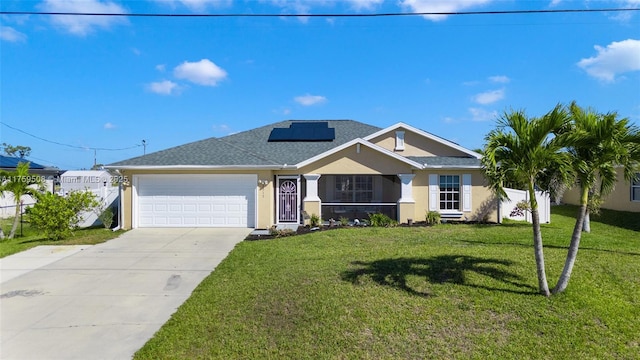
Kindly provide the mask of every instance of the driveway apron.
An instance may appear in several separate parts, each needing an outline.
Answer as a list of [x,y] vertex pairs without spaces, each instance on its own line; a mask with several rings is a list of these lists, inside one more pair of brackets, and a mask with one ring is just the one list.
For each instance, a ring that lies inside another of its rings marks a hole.
[[105,243],[85,248],[73,254],[0,283],[0,359],[128,359],[143,346],[189,296],[195,288],[251,230],[247,229],[136,229]]

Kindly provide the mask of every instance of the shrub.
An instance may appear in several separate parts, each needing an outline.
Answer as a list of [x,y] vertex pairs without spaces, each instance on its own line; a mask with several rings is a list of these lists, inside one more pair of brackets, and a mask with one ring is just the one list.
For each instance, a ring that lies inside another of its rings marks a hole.
[[49,239],[56,240],[62,239],[71,235],[73,229],[77,228],[78,224],[82,221],[81,213],[87,211],[95,209],[100,204],[93,193],[89,191],[75,191],[64,197],[49,192],[38,197],[38,201],[32,208],[30,212],[30,221],[35,227],[44,232],[45,237]]
[[320,224],[321,220],[319,216],[315,214],[312,214],[310,217],[310,223],[311,227],[318,227]]
[[112,209],[108,207],[108,208],[104,209],[99,213],[98,218],[106,229],[110,229],[112,224],[113,224],[114,213]]
[[340,217],[339,221],[342,226],[347,226],[349,224],[349,220],[348,218],[343,216],[344,217]]
[[380,213],[376,213],[374,214],[370,214],[369,217],[369,221],[371,226],[378,227],[392,227],[397,225],[397,221],[392,219],[388,216],[384,214]]
[[525,216],[525,212],[531,210],[529,202],[523,200],[523,201],[518,202],[510,214],[510,217],[521,217]]
[[290,236],[296,234],[296,231],[287,228],[281,229],[277,229],[277,227],[273,225],[270,229],[270,235],[271,235],[277,238],[282,237]]
[[428,211],[426,214],[426,223],[429,225],[434,225],[439,224],[441,219],[441,215],[439,212],[435,211]]

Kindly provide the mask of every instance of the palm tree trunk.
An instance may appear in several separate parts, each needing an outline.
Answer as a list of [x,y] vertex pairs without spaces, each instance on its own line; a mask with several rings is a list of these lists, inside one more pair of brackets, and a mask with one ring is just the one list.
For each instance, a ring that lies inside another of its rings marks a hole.
[[588,213],[588,209],[587,205],[588,201],[588,189],[584,189],[581,198],[581,204],[574,228],[565,263],[564,267],[557,284],[553,290],[554,294],[563,292],[568,285],[572,271],[577,255],[584,221]]
[[542,239],[537,201],[535,197],[535,191],[532,182],[529,186],[530,201],[532,218],[534,247],[534,251],[536,263],[538,280],[539,286],[539,290],[543,295],[548,296],[550,295],[546,275],[543,248],[543,244]]
[[587,207],[582,227],[582,232],[590,233],[590,214]]
[[13,239],[17,230],[20,220],[21,206],[21,202],[17,202],[16,204],[16,208],[15,215],[11,231],[8,238]]
[[0,225],[0,240],[1,240],[5,239],[5,235]]

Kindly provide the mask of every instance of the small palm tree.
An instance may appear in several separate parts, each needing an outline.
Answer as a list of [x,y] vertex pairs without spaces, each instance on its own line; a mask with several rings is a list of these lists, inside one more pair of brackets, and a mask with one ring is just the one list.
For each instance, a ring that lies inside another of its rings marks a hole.
[[564,291],[568,284],[576,258],[583,229],[589,233],[589,205],[594,195],[600,198],[606,197],[614,188],[617,178],[617,167],[622,167],[626,181],[631,181],[640,167],[640,155],[638,150],[640,142],[640,131],[629,123],[628,118],[618,119],[617,113],[600,114],[590,109],[584,110],[574,102],[569,105],[569,112],[573,124],[562,138],[572,159],[571,163],[580,188],[580,206],[573,232],[565,264],[559,280],[552,292],[557,293]]
[[[20,216],[22,204],[22,197],[26,195],[31,195],[36,198],[40,192],[38,188],[34,188],[30,185],[42,185],[39,177],[29,175],[29,162],[20,162],[16,168],[16,171],[7,173],[3,176],[5,178],[4,182],[0,185],[0,192],[8,192],[12,194],[15,200],[15,215],[11,231],[8,237],[10,240],[15,236],[20,220]],[[4,237],[4,233],[0,231],[0,236]]]
[[546,296],[550,296],[545,269],[543,247],[538,208],[535,192],[537,181],[549,175],[545,174],[549,168],[564,169],[568,167],[568,157],[555,135],[562,132],[568,125],[568,116],[564,108],[559,105],[541,118],[528,118],[523,111],[513,111],[504,114],[498,121],[497,128],[491,131],[485,138],[486,142],[483,160],[483,171],[489,182],[489,186],[500,199],[507,198],[503,186],[506,180],[513,180],[525,184],[529,193],[530,209],[532,216],[533,240],[537,271],[539,291]]

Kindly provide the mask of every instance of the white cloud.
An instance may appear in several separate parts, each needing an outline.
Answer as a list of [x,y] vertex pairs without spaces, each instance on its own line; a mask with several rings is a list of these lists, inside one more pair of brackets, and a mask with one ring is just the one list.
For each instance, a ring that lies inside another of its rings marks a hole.
[[26,41],[27,37],[26,35],[18,31],[11,27],[5,26],[0,26],[0,39],[5,41],[14,42],[22,42]]
[[498,76],[493,76],[489,77],[489,79],[491,82],[498,83],[508,83],[510,82],[510,78],[506,76],[502,75],[496,75]]
[[[461,11],[470,8],[487,4],[494,0],[467,0],[463,1],[443,0],[402,0],[400,3],[401,6],[407,8],[412,12],[425,13],[448,13]],[[423,15],[424,18],[434,21],[440,21],[445,19],[447,15]]]
[[203,59],[197,62],[191,62],[185,61],[174,69],[174,75],[176,78],[188,80],[196,84],[207,86],[215,86],[227,77],[226,71],[207,59]]
[[204,10],[209,7],[213,7],[228,6],[232,4],[232,0],[154,0],[155,2],[168,5],[175,7],[178,5],[182,5],[194,11],[200,11]]
[[159,64],[155,66],[155,69],[160,72],[165,72],[166,69],[166,65],[164,64]]
[[552,0],[549,5],[551,7],[553,7],[558,5],[563,1],[561,0]]
[[105,123],[103,127],[105,127],[103,128],[109,130],[111,129],[115,129],[116,127],[113,123],[109,122],[108,122],[106,123]]
[[152,92],[163,95],[171,95],[179,91],[180,87],[175,83],[171,81],[167,80],[157,82],[153,82],[148,85],[148,89]]
[[[45,0],[38,6],[43,10],[49,12],[91,13],[102,13],[106,14],[121,13],[128,13],[125,9],[119,5],[113,2],[96,0]],[[108,28],[112,25],[118,23],[127,23],[126,18],[113,16],[73,16],[58,15],[50,17],[53,23],[72,34],[80,36],[84,36],[95,30],[95,28]]]
[[370,10],[378,6],[383,3],[384,0],[347,0],[352,6],[354,9],[359,10]]
[[640,70],[640,40],[630,39],[617,42],[613,42],[604,48],[597,45],[593,47],[597,50],[597,55],[589,58],[582,59],[576,64],[581,68],[587,72],[587,74],[600,80],[606,82],[613,82],[621,74]]
[[488,121],[496,119],[498,115],[497,111],[490,111],[480,108],[470,108],[467,110],[471,113],[473,122],[474,121]]
[[477,94],[473,97],[473,101],[479,104],[483,104],[484,105],[493,103],[503,99],[505,96],[505,89],[492,90]]
[[299,96],[295,97],[294,100],[298,103],[304,106],[309,106],[323,103],[327,101],[326,97],[322,96],[306,94],[307,95]]

